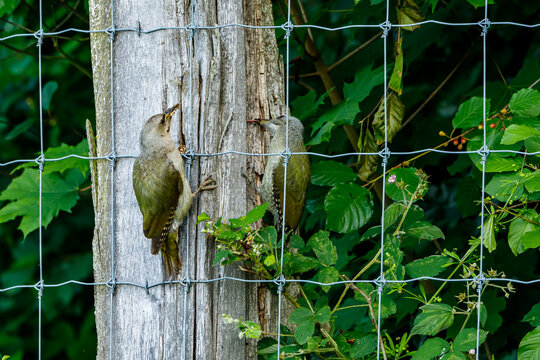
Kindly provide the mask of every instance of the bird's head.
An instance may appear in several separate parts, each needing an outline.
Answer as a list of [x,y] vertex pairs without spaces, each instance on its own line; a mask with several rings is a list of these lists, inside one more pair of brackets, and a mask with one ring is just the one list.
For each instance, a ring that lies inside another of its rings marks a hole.
[[159,147],[171,140],[170,135],[170,130],[171,120],[174,113],[179,107],[181,105],[177,104],[162,113],[154,115],[147,120],[141,131],[140,139],[141,147],[144,149],[151,150]]
[[[285,134],[286,129],[287,125],[287,119],[285,115],[283,115],[273,119],[261,119],[257,121],[263,126],[268,129],[273,137],[277,133],[281,133]],[[289,116],[288,126],[289,128],[289,134],[297,134],[302,137],[304,128],[300,120],[293,116]]]

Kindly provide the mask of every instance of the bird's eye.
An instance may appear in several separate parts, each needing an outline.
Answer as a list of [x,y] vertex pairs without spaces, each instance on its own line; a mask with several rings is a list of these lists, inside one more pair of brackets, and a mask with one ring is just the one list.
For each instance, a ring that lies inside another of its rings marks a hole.
[[160,122],[162,124],[166,123],[165,122],[165,115],[163,115]]

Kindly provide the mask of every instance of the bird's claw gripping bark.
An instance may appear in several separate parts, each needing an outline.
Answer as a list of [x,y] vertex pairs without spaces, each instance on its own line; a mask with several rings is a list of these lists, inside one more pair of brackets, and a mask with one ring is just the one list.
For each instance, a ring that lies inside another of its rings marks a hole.
[[192,197],[195,198],[200,192],[210,190],[217,188],[217,186],[216,182],[211,176],[207,176],[203,181],[197,190],[193,193]]

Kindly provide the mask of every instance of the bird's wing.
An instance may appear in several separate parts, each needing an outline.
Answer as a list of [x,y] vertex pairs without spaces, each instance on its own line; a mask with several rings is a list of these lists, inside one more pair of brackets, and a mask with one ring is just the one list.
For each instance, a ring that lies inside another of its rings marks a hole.
[[[286,219],[285,223],[292,229],[297,227],[301,217],[305,203],[306,192],[310,176],[310,165],[308,155],[293,155],[289,160],[287,175],[287,191],[286,204],[287,210],[285,215]],[[274,195],[277,201],[278,195],[280,200],[280,207],[279,212],[282,217],[283,201],[284,173],[283,160],[280,160],[279,164],[274,171]],[[302,150],[294,150],[298,152]]]
[[135,193],[143,218],[143,227],[144,235],[148,238],[152,238],[159,237],[169,220],[172,208],[176,208],[183,185],[178,172],[173,163],[166,157],[160,157],[160,159],[146,160],[138,158],[134,164],[133,183]]

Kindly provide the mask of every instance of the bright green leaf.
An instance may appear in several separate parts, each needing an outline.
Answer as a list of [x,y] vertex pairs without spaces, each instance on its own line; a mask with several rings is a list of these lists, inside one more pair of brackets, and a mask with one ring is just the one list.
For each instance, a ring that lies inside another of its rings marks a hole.
[[509,200],[516,200],[520,199],[523,194],[524,186],[519,171],[514,173],[496,174],[486,186],[485,191],[494,198],[500,201],[505,202]]
[[342,183],[353,181],[357,178],[356,173],[348,166],[342,163],[329,160],[331,161],[322,161],[313,164],[311,168],[311,183],[321,186],[333,186]]
[[257,206],[251,210],[244,216],[239,219],[243,222],[244,226],[246,226],[255,222],[261,219],[264,215],[269,204],[268,202],[267,202]]
[[[468,352],[472,349],[476,349],[477,335],[477,329],[473,328],[466,328],[461,331],[455,338],[453,342],[453,350],[456,352]],[[481,330],[480,329],[479,344],[480,346],[485,340],[487,336],[487,331]]]
[[494,214],[490,214],[487,219],[484,223],[482,237],[483,235],[483,243],[490,253],[494,250],[496,249],[497,243],[496,245],[495,229],[495,225],[494,221],[496,216]]
[[325,306],[315,312],[315,320],[320,323],[325,323],[329,321],[331,316],[331,310],[329,306]]
[[[479,97],[473,97],[460,105],[458,110],[452,121],[453,127],[456,128],[469,128],[476,127],[482,122],[483,116],[483,98]],[[486,116],[489,112],[490,108],[489,103],[490,105],[489,98],[486,102]]]
[[405,266],[407,274],[413,278],[425,276],[435,276],[439,274],[445,270],[444,264],[445,265],[452,261],[451,259],[445,256],[441,255],[433,255],[420,259],[416,260],[410,263]]
[[291,103],[292,109],[292,114],[299,119],[305,119],[315,114],[318,110],[321,105],[324,104],[324,100],[328,97],[328,91],[316,99],[316,91],[311,90],[305,95],[296,97]]
[[525,249],[529,249],[530,248],[535,249],[539,247],[540,247],[540,230],[534,230],[536,231],[531,231],[524,234],[522,240],[523,245]]
[[339,184],[329,191],[326,197],[324,206],[327,214],[327,220],[326,225],[327,229],[333,231],[341,233],[345,233],[359,229],[367,223],[373,214],[373,203],[371,193],[364,188],[354,183],[348,183],[346,184]]
[[527,138],[540,136],[540,131],[534,128],[528,126],[512,124],[504,130],[504,134],[500,143],[509,145],[527,139]]
[[532,173],[526,174],[526,178],[524,181],[525,188],[530,192],[533,192],[540,191],[540,170],[536,170],[536,171]]
[[535,117],[540,115],[540,91],[530,88],[522,89],[513,95],[509,103],[509,107],[514,114],[526,117]]
[[422,240],[427,240],[444,239],[445,237],[443,233],[437,226],[433,225],[426,221],[419,221],[412,224],[406,228],[407,235],[415,237]]
[[435,338],[430,338],[425,341],[414,354],[411,360],[421,360],[432,359],[440,356],[440,355],[449,351],[450,347],[449,343],[445,340],[436,336]]
[[525,335],[521,341],[519,345],[518,352],[518,360],[536,360],[540,359],[540,327],[536,327],[536,328]]
[[[508,238],[508,242],[512,252],[516,255],[523,253],[526,249],[523,243],[523,238],[525,234],[529,232],[533,232],[540,228],[534,224],[519,217],[515,217],[511,222],[509,227]],[[535,210],[525,210],[520,213],[521,216],[529,220],[534,221],[538,216]]]
[[[386,178],[387,182],[385,187],[387,195],[396,202],[401,201],[406,203],[410,201],[412,193],[414,193],[419,185],[420,179],[416,168],[410,167],[406,168],[399,168],[391,170]],[[427,188],[419,194],[424,195],[427,190]],[[389,182],[388,179],[394,179],[394,182]],[[404,187],[404,190],[400,189]]]
[[525,322],[529,322],[533,327],[537,327],[540,326],[540,303],[536,303],[531,309],[524,317],[522,321]]
[[417,316],[414,321],[414,325],[411,334],[416,334],[433,336],[449,327],[453,324],[454,318],[452,307],[446,304],[429,304],[421,307],[422,313]]
[[[339,281],[341,280],[339,272],[333,267],[326,267],[322,269],[317,273],[317,278],[318,282],[327,284]],[[321,285],[322,290],[327,293],[330,289],[331,287],[327,285]]]

